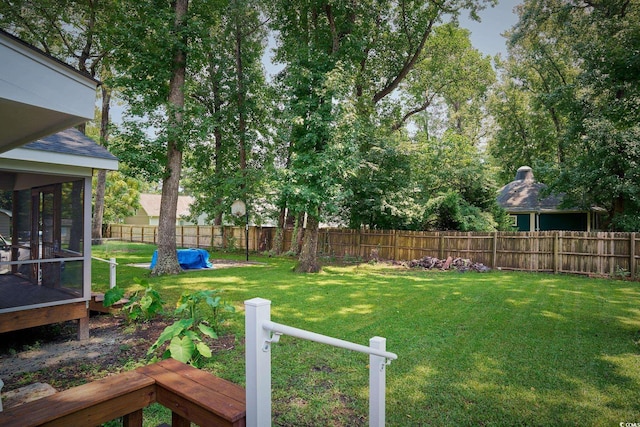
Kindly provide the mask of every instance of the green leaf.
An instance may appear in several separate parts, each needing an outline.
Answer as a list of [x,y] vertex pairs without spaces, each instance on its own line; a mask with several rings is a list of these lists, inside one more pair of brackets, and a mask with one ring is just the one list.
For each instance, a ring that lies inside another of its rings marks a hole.
[[153,300],[150,295],[146,294],[140,299],[140,305],[143,312],[148,312],[150,307],[153,302]]
[[191,330],[185,330],[184,332],[184,336],[188,337],[193,341],[200,341],[201,339],[196,332],[195,332]]
[[188,308],[188,303],[182,303],[182,304],[178,306],[175,310],[175,314],[177,315],[180,314]]
[[212,354],[211,350],[205,343],[201,342],[200,342],[196,344],[196,348],[202,357],[209,358],[213,355]]
[[124,297],[124,289],[116,287],[113,288],[109,289],[105,294],[103,304],[106,308],[112,305]]
[[209,302],[210,299],[211,301],[211,298],[208,298],[208,303],[212,308],[215,308],[220,306],[221,297],[220,296],[216,296],[218,297],[213,298],[212,302]]
[[198,328],[203,334],[208,336],[214,339],[217,339],[218,337],[214,329],[202,323],[200,323],[199,325],[198,323]]
[[186,336],[182,338],[174,337],[171,341],[169,347],[171,357],[175,359],[184,363],[188,363],[191,359],[195,350],[195,346],[192,340]]
[[151,347],[146,354],[151,354],[161,345],[165,342],[169,340],[178,336],[184,330],[192,326],[193,321],[190,319],[182,319],[170,325],[165,328],[156,341]]

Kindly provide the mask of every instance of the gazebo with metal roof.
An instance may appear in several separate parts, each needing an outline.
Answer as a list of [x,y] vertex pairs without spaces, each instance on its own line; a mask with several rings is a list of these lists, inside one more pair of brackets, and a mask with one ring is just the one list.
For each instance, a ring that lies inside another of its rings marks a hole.
[[595,218],[591,211],[582,209],[561,207],[564,195],[558,194],[543,195],[547,185],[536,181],[531,167],[523,166],[518,169],[514,180],[503,187],[499,190],[497,200],[499,205],[509,213],[513,219],[513,225],[520,231],[539,231],[556,230],[579,231],[591,231],[592,225]]

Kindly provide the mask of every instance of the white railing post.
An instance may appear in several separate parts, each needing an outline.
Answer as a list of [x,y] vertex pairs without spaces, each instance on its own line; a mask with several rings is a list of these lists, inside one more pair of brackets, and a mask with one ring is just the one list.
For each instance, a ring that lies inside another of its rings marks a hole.
[[110,258],[109,262],[110,266],[110,289],[111,289],[115,288],[116,284],[116,267],[117,263],[115,258]]
[[[385,410],[386,370],[387,358],[370,353],[369,358],[369,425],[372,427],[384,427],[385,423]],[[376,336],[370,339],[369,343],[371,348],[384,351],[386,350],[386,338]]]
[[271,357],[270,332],[263,328],[263,324],[270,321],[270,301],[260,298],[256,298],[245,301],[245,333],[246,379],[246,426],[251,427],[271,426]]

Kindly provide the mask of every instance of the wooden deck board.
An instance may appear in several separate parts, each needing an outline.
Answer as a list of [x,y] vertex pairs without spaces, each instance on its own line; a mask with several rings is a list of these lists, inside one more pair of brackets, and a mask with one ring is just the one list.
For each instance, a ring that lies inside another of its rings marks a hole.
[[[86,301],[77,302],[41,308],[22,310],[5,313],[0,313],[0,333],[8,332],[33,327],[57,323],[71,320],[88,319],[88,313]],[[88,323],[86,326],[88,333]]]
[[171,359],[137,369],[138,371],[155,379],[157,387],[156,391],[158,403],[169,408],[182,417],[186,418],[199,425],[220,426],[244,426],[246,417],[245,393],[242,387]]
[[0,424],[4,427],[25,427],[45,424],[53,426],[89,425],[96,425],[127,414],[129,407],[134,406],[144,407],[155,401],[154,380],[147,376],[134,371],[130,371],[86,384],[22,405],[5,412],[0,412]]
[[0,425],[4,427],[67,426],[94,426],[122,416],[125,427],[142,427],[142,409],[155,402],[169,408],[172,412],[173,425],[188,426],[192,422],[198,425],[213,427],[246,427],[246,412],[243,388],[205,372],[173,360],[168,360],[115,375],[36,400],[0,413]]

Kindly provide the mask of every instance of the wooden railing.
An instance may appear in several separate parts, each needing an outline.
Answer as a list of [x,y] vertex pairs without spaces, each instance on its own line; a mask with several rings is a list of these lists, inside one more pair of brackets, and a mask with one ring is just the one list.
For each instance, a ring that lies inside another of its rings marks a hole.
[[141,427],[143,420],[143,409],[151,404],[156,402],[172,410],[172,426],[189,426],[191,422],[203,426],[227,426],[242,427],[246,425],[245,394],[244,388],[172,359],[167,360],[109,377],[74,388],[0,412],[0,425],[4,427],[57,426],[95,426],[122,417],[124,427]]

